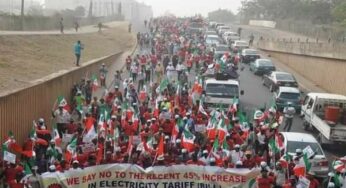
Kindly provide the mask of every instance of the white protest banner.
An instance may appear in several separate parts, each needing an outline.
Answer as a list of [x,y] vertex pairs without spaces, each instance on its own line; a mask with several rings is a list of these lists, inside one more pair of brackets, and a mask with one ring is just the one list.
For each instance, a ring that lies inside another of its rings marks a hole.
[[12,164],[16,164],[16,155],[7,151],[4,151],[4,153],[3,160],[11,163]]
[[238,187],[255,188],[255,179],[260,173],[259,169],[227,169],[211,166],[205,166],[187,165],[159,166],[151,167],[144,169],[137,165],[127,164],[108,164],[106,165],[102,165],[84,168],[83,170],[68,170],[63,173],[57,172],[52,173],[48,172],[41,175],[40,180],[42,186],[48,188],[58,187],[89,188],[171,188],[204,188],[208,187],[213,188],[229,188]]
[[310,181],[305,177],[304,176],[300,176],[298,182],[296,186],[298,188],[309,188],[310,184]]
[[81,148],[84,154],[85,153],[94,152],[96,147],[95,144],[91,143],[86,143],[82,145],[81,144]]
[[312,157],[314,154],[314,152],[310,145],[309,145],[303,149],[303,153],[306,153],[308,158]]
[[195,124],[195,131],[198,132],[204,133],[206,130],[206,125],[202,124]]

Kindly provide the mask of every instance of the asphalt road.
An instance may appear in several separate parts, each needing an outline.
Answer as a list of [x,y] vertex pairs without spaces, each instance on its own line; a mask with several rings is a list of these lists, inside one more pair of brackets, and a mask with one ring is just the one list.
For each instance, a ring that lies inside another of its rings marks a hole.
[[[262,107],[265,103],[268,109],[272,100],[273,95],[268,88],[262,85],[262,77],[254,75],[253,73],[249,71],[249,65],[240,64],[244,67],[244,71],[240,72],[240,84],[241,88],[245,93],[241,99],[241,103],[244,107],[244,110],[251,114],[256,107]],[[333,161],[336,158],[341,157],[346,155],[346,150],[340,145],[329,145],[323,149],[329,161]],[[316,132],[306,131],[303,128],[303,122],[299,115],[295,116],[292,127],[290,132],[296,132],[312,134],[315,136],[318,134]],[[255,30],[244,29],[242,33],[242,40],[248,40],[252,32],[256,37],[262,35]],[[282,68],[277,69],[281,71],[290,72]],[[284,64],[280,62],[275,62],[278,60],[273,60],[274,64],[277,63]],[[284,126],[280,127],[280,132],[283,127]],[[234,30],[236,31],[236,27]]]

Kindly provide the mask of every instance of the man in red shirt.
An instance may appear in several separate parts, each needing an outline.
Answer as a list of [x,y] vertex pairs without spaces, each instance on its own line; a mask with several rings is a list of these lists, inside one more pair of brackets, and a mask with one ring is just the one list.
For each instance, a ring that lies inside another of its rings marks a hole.
[[257,188],[271,188],[274,182],[273,178],[268,176],[268,170],[265,168],[264,167],[261,171],[261,175],[256,178]]

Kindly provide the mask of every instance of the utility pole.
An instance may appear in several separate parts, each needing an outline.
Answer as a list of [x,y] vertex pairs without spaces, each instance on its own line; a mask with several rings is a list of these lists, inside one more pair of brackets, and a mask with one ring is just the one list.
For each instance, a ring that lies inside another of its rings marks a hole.
[[21,30],[25,29],[24,28],[24,0],[22,0],[21,3]]

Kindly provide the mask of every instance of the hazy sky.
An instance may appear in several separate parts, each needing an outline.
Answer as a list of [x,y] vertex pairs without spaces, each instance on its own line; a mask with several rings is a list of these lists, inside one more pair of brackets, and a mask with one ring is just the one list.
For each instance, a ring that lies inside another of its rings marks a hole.
[[[159,16],[163,14],[167,11],[174,14],[178,16],[189,16],[197,14],[195,13],[200,13],[205,16],[207,16],[207,13],[214,10],[221,8],[223,9],[227,9],[232,11],[237,14],[238,9],[241,5],[241,0],[136,0],[139,2],[143,2],[153,7],[154,15],[155,16]],[[42,3],[45,1],[43,0],[35,0]]]
[[235,14],[241,5],[241,0],[138,0],[139,2],[143,2],[153,7],[154,15],[155,16],[161,15],[167,11],[168,11],[178,16],[190,16],[195,14],[196,13],[201,13],[201,14],[206,16],[208,12],[221,8],[223,9],[227,9],[232,10]]

